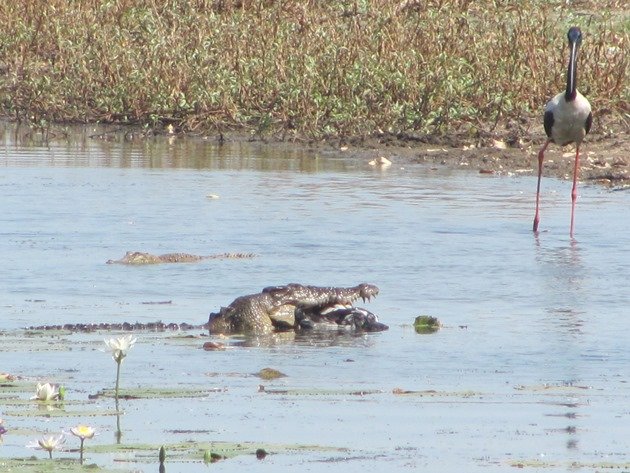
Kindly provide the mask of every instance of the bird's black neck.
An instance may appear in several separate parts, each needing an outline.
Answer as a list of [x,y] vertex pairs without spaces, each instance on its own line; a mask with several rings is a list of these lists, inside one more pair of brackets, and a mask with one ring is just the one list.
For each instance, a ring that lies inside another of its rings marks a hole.
[[577,60],[578,44],[574,42],[570,42],[570,52],[569,63],[567,73],[567,82],[565,94],[565,98],[567,102],[575,100],[577,92]]

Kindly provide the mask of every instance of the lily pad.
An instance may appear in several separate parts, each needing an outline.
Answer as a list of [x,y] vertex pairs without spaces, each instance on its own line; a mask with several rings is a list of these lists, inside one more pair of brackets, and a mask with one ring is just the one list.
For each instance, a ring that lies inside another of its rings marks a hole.
[[584,385],[562,384],[540,384],[538,385],[519,385],[514,387],[515,390],[520,391],[530,391],[535,393],[539,392],[548,393],[558,393],[562,394],[569,393],[581,392],[592,389],[592,387]]
[[378,394],[382,394],[382,391],[378,390],[348,389],[320,389],[316,388],[308,389],[268,389],[262,385],[259,388],[259,392],[263,392],[267,394],[292,395],[301,396],[361,396]]
[[[119,390],[119,399],[145,399],[168,398],[196,398],[205,397],[212,393],[223,391],[221,388],[201,389],[192,389],[173,387],[160,388],[158,387],[140,387],[134,388]],[[103,389],[94,394],[89,396],[90,399],[109,398],[115,398],[115,389]]]
[[320,445],[288,444],[276,444],[245,442],[220,442],[185,442],[165,445],[137,444],[123,444],[93,445],[86,447],[86,452],[93,454],[113,454],[120,453],[125,455],[125,460],[131,462],[153,462],[158,460],[160,450],[163,446],[166,463],[181,461],[202,461],[206,458],[216,458],[227,459],[242,455],[256,455],[263,451],[267,453],[316,452],[345,452],[349,449]]
[[36,409],[20,410],[4,411],[4,415],[13,417],[30,418],[40,417],[51,418],[84,417],[89,417],[110,416],[118,414],[120,413],[115,410],[106,410],[102,409],[90,410],[68,410],[64,407],[56,407],[51,404],[50,409]]
[[121,473],[126,470],[116,469],[103,468],[93,464],[87,464],[81,465],[74,459],[56,459],[52,460],[46,459],[38,459],[34,457],[25,458],[1,459],[0,464],[3,471],[11,472],[30,473],[84,473],[90,471],[96,471],[100,473]]
[[12,381],[6,381],[0,382],[0,398],[8,397],[20,393],[30,393],[30,395],[35,395],[35,385],[37,384],[32,381],[18,380],[14,380]]
[[395,395],[415,396],[420,397],[455,397],[466,398],[477,397],[483,394],[478,392],[472,391],[457,391],[451,392],[432,390],[406,390],[399,388],[394,388],[391,392]]
[[514,460],[510,461],[509,465],[520,469],[531,468],[538,470],[547,468],[548,469],[556,469],[560,467],[567,470],[592,469],[598,471],[603,470],[626,471],[630,468],[630,462],[611,462],[607,461],[597,462],[577,462],[573,461],[569,462],[557,461],[544,461],[537,459],[524,459],[520,460]]

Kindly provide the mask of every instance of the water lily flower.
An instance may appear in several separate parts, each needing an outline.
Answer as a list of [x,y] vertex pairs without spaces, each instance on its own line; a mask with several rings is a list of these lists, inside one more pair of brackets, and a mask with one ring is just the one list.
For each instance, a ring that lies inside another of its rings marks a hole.
[[94,429],[90,426],[84,425],[81,424],[71,429],[71,433],[80,439],[80,464],[83,464],[84,440],[89,439],[94,437],[96,433]]
[[64,435],[60,435],[56,436],[52,436],[44,437],[38,440],[36,444],[32,444],[27,446],[47,451],[49,454],[49,458],[52,459],[52,453],[54,450],[58,450],[65,441]]
[[36,400],[45,402],[53,400],[60,400],[60,395],[59,391],[57,387],[49,383],[41,384],[37,382],[36,391],[36,395],[32,397],[31,396],[31,400]]
[[90,426],[84,425],[79,425],[71,429],[71,433],[75,436],[83,440],[92,438],[96,435],[95,429]]
[[117,338],[112,338],[108,340],[104,340],[108,348],[112,353],[112,357],[117,364],[120,364],[125,357],[127,356],[127,352],[131,349],[137,340],[138,339],[131,335],[128,335]]
[[117,367],[115,391],[115,397],[117,403],[118,401],[119,389],[120,367],[123,360],[127,355],[127,353],[134,345],[137,339],[131,335],[128,335],[117,338],[113,338],[104,341],[111,352],[113,360],[117,363]]

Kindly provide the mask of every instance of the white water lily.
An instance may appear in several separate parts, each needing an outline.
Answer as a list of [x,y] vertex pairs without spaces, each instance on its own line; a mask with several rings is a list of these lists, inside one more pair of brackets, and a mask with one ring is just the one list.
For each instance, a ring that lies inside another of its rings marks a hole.
[[112,353],[112,357],[116,363],[120,364],[125,357],[127,356],[127,352],[131,349],[137,340],[138,339],[130,335],[120,337],[116,338],[111,338],[108,340],[104,340],[105,344]]
[[60,449],[61,445],[65,442],[65,437],[62,435],[58,435],[56,436],[50,436],[44,437],[38,440],[36,444],[35,443],[27,445],[28,447],[33,448],[44,450],[49,453],[49,458],[52,459],[52,451]]
[[86,439],[90,439],[94,437],[96,433],[94,428],[90,426],[84,425],[79,425],[71,429],[71,433],[75,436],[83,440]]
[[46,401],[56,400],[60,400],[60,394],[58,388],[48,382],[43,384],[37,383],[36,390],[36,395],[30,398],[31,400]]
[[94,437],[96,433],[94,429],[90,426],[81,424],[71,429],[72,434],[80,439],[80,464],[83,464],[84,442],[86,439],[90,439]]
[[104,340],[106,345],[112,353],[112,358],[117,364],[117,368],[115,390],[115,396],[116,402],[118,402],[119,392],[120,367],[123,360],[127,355],[127,353],[134,345],[137,339],[131,335],[127,335],[117,338],[112,338],[108,340]]

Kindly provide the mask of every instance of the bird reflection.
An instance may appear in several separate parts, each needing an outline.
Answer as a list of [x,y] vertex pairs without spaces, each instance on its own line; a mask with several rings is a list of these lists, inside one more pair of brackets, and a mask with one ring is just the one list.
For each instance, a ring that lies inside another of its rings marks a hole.
[[553,430],[566,436],[566,450],[575,451],[579,449],[579,412],[585,407],[579,400],[579,392],[587,387],[580,385],[580,375],[582,366],[579,360],[582,349],[580,339],[584,334],[583,329],[587,312],[589,292],[586,286],[588,279],[588,269],[582,259],[582,249],[577,241],[572,238],[567,242],[561,243],[536,235],[535,240],[535,253],[536,267],[541,272],[542,287],[540,291],[540,303],[547,316],[545,322],[556,335],[554,342],[559,352],[564,353],[562,360],[553,360],[556,367],[561,370],[558,374],[561,378],[560,387],[571,391],[571,399],[559,404],[563,410],[552,415],[566,418],[566,425]]
[[546,280],[541,295],[545,309],[549,313],[557,316],[564,328],[571,332],[579,332],[583,322],[581,316],[584,312],[583,308],[586,303],[587,292],[584,287],[584,283],[587,277],[587,271],[582,261],[580,246],[575,239],[571,239],[568,245],[555,246],[547,245],[537,234],[535,238],[536,262]]

